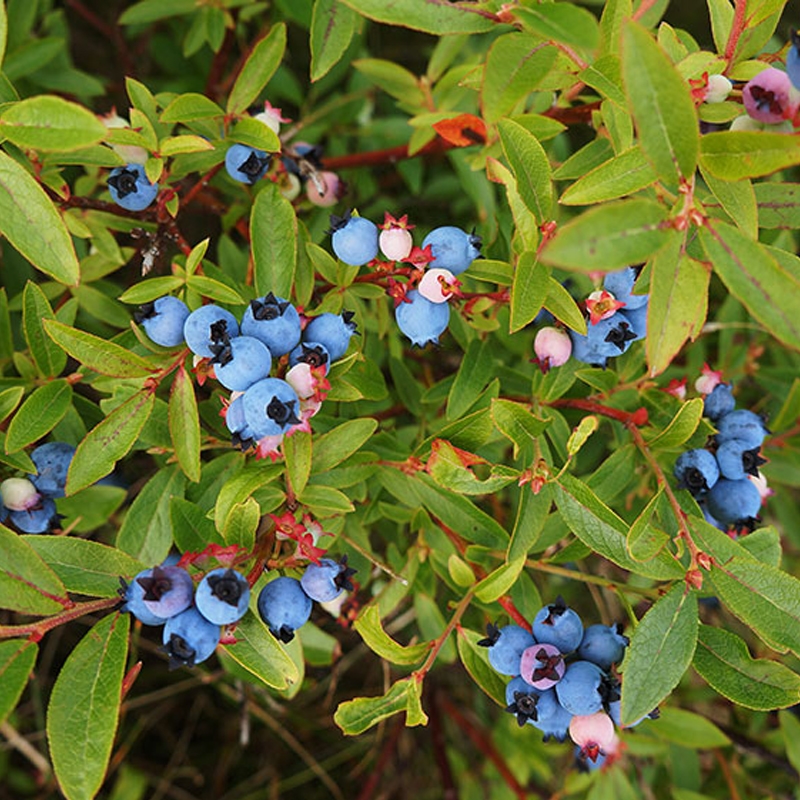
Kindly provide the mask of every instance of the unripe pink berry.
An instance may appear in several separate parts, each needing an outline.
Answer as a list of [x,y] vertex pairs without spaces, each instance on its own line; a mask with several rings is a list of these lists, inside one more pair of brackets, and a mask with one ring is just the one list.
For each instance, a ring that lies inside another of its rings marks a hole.
[[581,716],[577,715],[573,716],[569,726],[570,737],[576,745],[590,753],[593,748],[598,748],[604,755],[615,753],[619,745],[619,740],[615,732],[613,721],[605,712],[601,711],[590,715]]
[[448,301],[461,282],[449,270],[441,268],[434,268],[426,271],[421,280],[418,286],[418,291],[421,296],[434,303],[443,303]]
[[721,74],[709,75],[705,99],[705,103],[717,103],[722,102],[727,99],[732,89],[732,83],[728,78]]
[[391,228],[380,231],[379,239],[379,245],[382,252],[388,259],[396,261],[401,261],[409,255],[413,246],[413,237],[409,230],[404,228]]
[[534,341],[534,351],[540,364],[549,368],[561,366],[567,362],[572,352],[572,340],[565,330],[550,326],[539,330]]
[[797,100],[792,98],[791,83],[787,73],[774,67],[770,67],[764,70],[748,82],[744,87],[742,93],[744,105],[748,113],[752,118],[765,123],[774,124],[793,117],[797,110],[798,104]]
[[0,497],[4,506],[11,511],[18,511],[29,510],[38,504],[41,500],[41,496],[32,482],[26,478],[9,478],[0,483]]
[[306,195],[309,201],[313,204],[322,207],[329,207],[335,205],[342,196],[343,185],[340,179],[336,173],[328,171],[320,171],[310,176],[306,186]]

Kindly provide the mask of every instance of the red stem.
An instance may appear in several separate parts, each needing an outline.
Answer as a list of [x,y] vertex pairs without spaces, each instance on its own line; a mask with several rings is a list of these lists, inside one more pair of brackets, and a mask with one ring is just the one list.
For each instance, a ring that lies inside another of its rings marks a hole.
[[32,640],[37,642],[49,631],[59,626],[88,614],[103,610],[111,609],[119,605],[120,601],[118,597],[83,602],[68,610],[34,623],[15,625],[6,625],[0,626],[0,639],[9,638],[18,638],[27,636]]
[[628,412],[603,405],[590,400],[565,398],[561,398],[546,404],[552,407],[565,407],[583,410],[613,419],[621,422],[627,425],[640,426],[646,424],[648,420],[647,411],[643,406],[634,412]]
[[725,49],[724,57],[730,66],[740,38],[746,26],[745,14],[746,10],[746,0],[736,0],[735,5],[735,13],[733,23]]

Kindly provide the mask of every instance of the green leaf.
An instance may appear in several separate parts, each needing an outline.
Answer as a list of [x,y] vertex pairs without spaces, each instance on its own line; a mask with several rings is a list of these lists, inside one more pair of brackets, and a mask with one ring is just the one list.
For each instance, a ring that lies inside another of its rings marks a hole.
[[700,140],[696,113],[688,84],[643,26],[631,21],[623,30],[622,55],[622,74],[640,139],[640,145],[652,163],[659,177],[673,183],[680,177],[688,179],[694,174],[697,164]]
[[66,413],[72,402],[72,386],[65,380],[55,380],[37,388],[26,400],[9,424],[5,444],[6,453],[13,453],[42,438],[56,426]]
[[81,149],[98,143],[106,136],[106,127],[94,113],[76,103],[52,95],[38,95],[4,106],[0,114],[0,135],[22,148],[63,152]]
[[202,551],[208,544],[224,545],[225,541],[212,522],[199,506],[181,497],[171,497],[169,508],[170,521],[175,545],[181,553]]
[[25,390],[23,386],[14,386],[0,391],[0,422],[4,422],[7,417],[15,410],[24,395]]
[[217,117],[224,117],[225,113],[219,106],[204,95],[197,93],[186,93],[179,95],[173,100],[169,104],[160,115],[160,122],[167,123],[186,122]]
[[79,283],[79,266],[71,238],[63,220],[53,203],[35,179],[19,164],[4,153],[0,151],[0,233],[35,267],[57,281],[66,285],[75,286]]
[[86,367],[101,374],[122,378],[140,378],[149,377],[155,370],[148,362],[121,346],[105,339],[69,326],[58,321],[48,319],[43,322],[44,328],[52,340],[66,352]]
[[236,504],[244,502],[257,489],[274,480],[283,473],[282,465],[269,466],[255,465],[250,465],[235,471],[233,475],[219,489],[214,507],[214,520],[217,530],[222,532],[227,518],[231,510]]
[[596,17],[586,9],[570,4],[552,4],[542,3],[530,8],[520,7],[515,8],[513,13],[522,25],[523,29],[544,39],[559,42],[584,50],[593,51],[599,43],[599,27]]
[[162,0],[141,0],[125,10],[119,18],[118,22],[122,25],[144,24],[175,16],[192,13],[197,9],[197,0],[171,0],[167,3]]
[[147,482],[133,501],[125,517],[117,538],[117,547],[145,564],[157,564],[162,562],[169,552],[173,540],[170,511],[170,502],[173,497],[182,497],[185,489],[185,480],[181,472],[174,466],[159,471]]
[[17,611],[28,614],[43,615],[58,613],[71,604],[65,587],[56,574],[22,538],[5,526],[0,525],[0,608]]
[[669,535],[663,531],[654,528],[650,523],[653,515],[658,506],[663,494],[663,489],[659,489],[631,526],[627,535],[626,543],[628,552],[635,561],[646,561],[652,559],[662,550],[669,540]]
[[378,606],[372,605],[364,608],[352,625],[368,647],[382,659],[396,665],[412,666],[420,663],[430,650],[430,646],[425,643],[405,646],[398,643],[387,634],[381,624]]
[[465,669],[475,683],[493,700],[505,708],[505,680],[488,664],[487,649],[478,645],[477,642],[483,637],[478,633],[458,626],[457,631],[457,646],[459,657]]
[[286,27],[284,23],[278,23],[272,27],[268,35],[261,39],[251,50],[237,77],[228,99],[226,110],[228,114],[242,114],[256,100],[279,66],[286,47]]
[[295,494],[299,495],[303,493],[311,473],[312,457],[312,438],[310,434],[301,431],[284,438],[282,446],[286,465],[286,476]]
[[7,13],[4,1],[0,5],[0,65],[2,65],[5,56],[6,50],[8,30],[8,24]]
[[683,582],[679,581],[649,609],[634,630],[626,656],[622,693],[621,717],[623,725],[631,724],[650,712],[675,688],[691,662],[696,646],[698,631],[698,614],[697,599],[694,592],[686,590]]
[[325,473],[345,460],[358,451],[371,437],[379,425],[377,420],[369,418],[360,418],[346,421],[326,433],[314,437],[311,469],[313,474]]
[[671,236],[679,236],[678,232],[665,227],[667,211],[657,203],[648,200],[636,199],[604,204],[581,214],[559,229],[556,234],[545,246],[540,256],[545,263],[585,272],[597,270],[609,271],[646,260],[663,246]]
[[226,544],[232,545],[237,544],[248,550],[252,550],[261,515],[261,510],[259,505],[253,497],[250,497],[242,503],[234,505],[226,518],[222,533]]
[[12,639],[0,642],[0,724],[3,723],[16,706],[33,670],[38,652],[38,646],[30,640]]
[[758,216],[758,225],[763,228],[774,229],[780,228],[793,229],[800,227],[800,185],[793,183],[784,183],[768,181],[755,184],[754,189],[757,204]]
[[564,476],[557,486],[555,499],[562,517],[569,527],[582,542],[600,555],[627,570],[646,576],[660,579],[683,578],[684,569],[665,551],[646,563],[634,561],[628,553],[626,543],[628,525],[598,499],[587,486],[571,476]]
[[657,175],[640,147],[634,146],[598,166],[567,188],[558,201],[566,205],[586,205],[619,198],[634,193],[651,185],[657,180]]
[[264,296],[271,291],[277,296],[289,298],[292,288],[297,258],[297,220],[291,203],[282,196],[276,186],[271,185],[259,192],[253,205],[250,220],[250,227],[254,268],[255,289],[259,296]]
[[550,420],[543,420],[535,416],[528,407],[516,402],[500,398],[492,400],[491,409],[492,419],[499,432],[515,444],[515,450],[523,450],[535,440],[550,424]]
[[516,180],[517,190],[525,205],[531,211],[539,225],[547,220],[552,212],[552,184],[550,164],[546,154],[536,137],[519,124],[509,119],[499,120],[498,129],[504,153]]
[[484,120],[489,123],[493,123],[512,111],[519,101],[530,93],[546,77],[556,58],[557,48],[542,43],[541,39],[524,33],[515,32],[500,36],[493,43],[487,54],[481,89],[481,100]]
[[410,689],[410,679],[396,681],[383,696],[375,697],[361,697],[341,703],[334,714],[334,721],[345,735],[357,735],[364,732],[381,721],[400,712],[405,711],[408,705],[408,697]]
[[180,154],[200,152],[214,150],[213,144],[205,138],[194,135],[178,135],[164,138],[159,143],[158,152],[162,158],[169,158]]
[[645,343],[650,375],[658,375],[668,367],[687,339],[694,340],[699,333],[706,318],[710,272],[706,265],[681,253],[682,243],[679,238],[674,238],[651,259],[650,297],[648,306],[647,333]]
[[427,470],[436,483],[453,492],[469,495],[489,494],[519,479],[519,471],[503,465],[492,465],[489,476],[480,480],[471,469],[463,462],[461,454],[456,451],[450,443],[443,439],[435,439],[431,446],[431,454],[427,463]]
[[448,574],[457,586],[464,588],[472,586],[475,582],[475,575],[469,564],[453,552],[448,559]]
[[47,738],[54,769],[62,792],[68,800],[90,800],[94,798],[104,779],[111,753],[118,722],[122,682],[128,650],[129,615],[110,614],[95,624],[81,640],[66,660],[53,686],[47,710]]
[[462,416],[470,409],[493,376],[492,367],[493,363],[488,343],[480,339],[474,339],[468,346],[460,365],[448,396],[446,410],[446,417],[450,420],[456,419]]
[[551,276],[548,283],[548,293],[543,306],[557,319],[578,333],[586,335],[587,330],[586,319],[571,294],[555,279]]
[[682,747],[697,749],[707,749],[729,746],[731,742],[727,735],[710,720],[706,716],[683,709],[668,706],[662,709],[657,723],[650,728],[656,737],[664,739]]
[[511,294],[509,332],[514,333],[532,322],[546,301],[549,291],[549,269],[539,262],[534,252],[526,251],[520,255],[515,268]]
[[311,64],[310,75],[312,83],[323,77],[334,67],[347,50],[359,24],[359,17],[352,9],[338,0],[318,0],[314,4],[310,34]]
[[757,239],[759,221],[756,194],[752,183],[748,178],[737,181],[728,181],[722,180],[703,170],[703,177],[709,188],[720,203],[722,208],[739,228],[752,239]]
[[136,442],[139,434],[150,416],[155,404],[155,394],[145,390],[135,394],[119,406],[89,432],[79,444],[69,467],[65,493],[71,495],[104,477],[112,471],[117,461],[127,454]]
[[739,131],[723,131],[704,135],[701,139],[700,164],[705,171],[724,180],[731,181],[768,175],[790,166],[800,163],[800,144],[796,137],[778,133]]
[[169,294],[185,286],[185,280],[177,276],[164,276],[144,280],[127,289],[118,299],[123,302],[133,304],[143,304],[154,301],[164,295]]
[[800,723],[792,712],[785,711],[781,711],[778,716],[788,759],[790,763],[796,770],[800,771]]
[[223,644],[224,651],[239,665],[267,685],[280,690],[285,689],[296,683],[299,678],[297,667],[284,649],[259,618],[255,606],[257,595],[254,591],[251,596],[251,610],[237,623],[235,635],[236,644],[228,646]]
[[120,550],[101,543],[73,537],[46,535],[29,535],[23,537],[24,541],[37,552],[63,582],[67,591],[94,597],[116,597],[120,588],[119,577],[132,577],[146,567],[144,563],[132,558]]
[[502,565],[485,577],[476,585],[474,592],[477,599],[485,603],[493,602],[507,593],[516,582],[525,564],[526,556],[523,554],[513,561]]
[[197,403],[192,378],[181,363],[172,382],[168,410],[168,424],[175,453],[182,470],[191,481],[196,482],[200,481],[200,457],[201,435]]
[[700,625],[698,643],[692,665],[705,681],[720,694],[735,703],[746,708],[764,711],[788,707],[800,702],[800,676],[778,662],[767,659],[753,659],[745,642],[734,633],[714,626]]
[[420,87],[417,77],[407,69],[391,61],[374,58],[366,58],[354,61],[353,66],[383,90],[397,99],[414,106],[423,106],[425,102],[425,95]]
[[478,15],[469,3],[453,3],[447,0],[395,0],[391,3],[381,0],[344,0],[348,6],[362,15],[377,22],[406,27],[439,36],[461,33],[480,33],[493,29],[495,22]]
[[669,449],[678,447],[686,442],[694,433],[703,415],[704,398],[693,398],[682,404],[673,418],[664,430],[658,432],[648,443],[650,447]]
[[190,275],[186,281],[187,287],[192,290],[203,296],[224,304],[233,305],[244,305],[245,301],[239,293],[239,292],[219,281],[203,275]]
[[56,319],[49,302],[39,286],[29,281],[26,285],[23,294],[23,329],[30,352],[40,373],[47,376],[56,376],[66,367],[67,356],[50,338],[45,332],[43,325],[45,321]]
[[311,510],[312,514],[323,517],[339,514],[345,514],[354,511],[354,505],[344,493],[332,487],[319,485],[307,485],[298,499]]
[[743,622],[750,627],[769,647],[780,652],[792,651],[796,655],[800,654],[800,580],[774,567],[751,559],[737,556],[726,562],[715,564],[711,571],[711,582],[724,605]]
[[700,240],[717,273],[732,295],[740,301],[754,318],[764,325],[765,329],[789,347],[800,350],[800,315],[798,311],[797,299],[800,294],[800,278],[786,271],[761,244],[749,238],[737,228],[720,221],[715,221],[713,227],[705,226],[700,231]]

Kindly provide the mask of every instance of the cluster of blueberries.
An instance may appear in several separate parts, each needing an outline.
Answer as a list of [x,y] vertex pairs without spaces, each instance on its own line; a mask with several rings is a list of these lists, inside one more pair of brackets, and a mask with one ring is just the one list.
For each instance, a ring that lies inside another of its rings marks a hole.
[[583,303],[587,320],[587,334],[581,334],[572,330],[566,331],[562,327],[546,326],[538,331],[534,340],[535,361],[544,372],[567,363],[570,355],[582,362],[597,367],[604,368],[609,358],[618,356],[627,351],[632,343],[646,337],[649,294],[633,294],[633,288],[641,268],[630,266],[604,275],[603,289],[593,291]]
[[[195,590],[193,575],[179,563],[153,567],[137,574],[130,583],[121,578],[122,610],[130,613],[146,626],[164,626],[162,638],[170,669],[185,666],[191,667],[207,659],[214,651],[221,638],[223,627],[236,624],[248,611],[251,591],[247,578],[231,567],[220,567],[203,574]],[[258,597],[257,606],[259,614],[273,635],[284,643],[291,641],[295,631],[309,620],[313,601],[328,602],[335,599],[345,590],[354,589],[349,579],[355,571],[347,566],[347,559],[345,555],[339,562],[326,558],[308,565],[300,579],[287,576],[277,577],[265,585]]]
[[[621,626],[596,624],[585,628],[578,614],[560,598],[539,610],[532,621],[531,630],[513,624],[500,628],[492,624],[487,625],[487,637],[478,643],[488,649],[488,661],[499,674],[512,678],[506,687],[506,711],[515,715],[520,727],[529,724],[541,732],[546,742],[550,737],[562,742],[569,736],[575,744],[579,764],[594,770],[619,754],[620,742],[614,727],[620,725],[620,682],[611,669],[622,660],[629,640],[621,633]],[[654,718],[659,715],[656,710],[647,716]]]
[[[325,207],[334,205],[344,194],[346,187],[335,172],[324,170],[322,163],[322,147],[304,142],[298,142],[284,147],[280,158],[274,160],[268,152],[243,144],[233,143],[226,150],[224,165],[229,177],[240,183],[253,185],[265,177],[273,164],[277,166],[271,175],[281,188],[281,192],[292,201],[305,189],[306,198],[314,205]],[[114,145],[114,149],[130,162],[123,166],[114,168],[106,181],[112,200],[126,210],[137,212],[148,208],[158,195],[159,185],[147,177],[144,166],[148,156],[144,148]],[[281,116],[281,111],[266,101],[262,111],[258,107],[251,109],[251,116],[278,134],[282,123],[291,121]],[[114,112],[103,120],[109,128],[129,127],[127,121]]]
[[13,477],[5,479],[0,485],[0,523],[11,522],[18,531],[29,534],[43,534],[59,526],[59,518],[54,499],[63,497],[68,469],[75,451],[74,447],[63,442],[50,442],[34,448],[30,455],[37,472],[29,477]]
[[[218,381],[233,393],[224,415],[235,444],[247,449],[256,444],[261,453],[273,452],[291,429],[304,424],[319,410],[330,364],[345,355],[351,337],[357,332],[351,311],[340,314],[324,313],[308,320],[304,327],[298,310],[288,301],[271,293],[251,301],[240,323],[232,313],[214,304],[204,305],[191,312],[180,298],[165,296],[141,307],[134,316],[151,340],[165,347],[187,346],[199,362],[204,359]],[[288,356],[288,368],[283,377],[270,377],[274,360]]]
[[766,461],[760,454],[761,445],[769,432],[760,416],[746,409],[736,409],[731,384],[719,383],[704,398],[704,414],[716,427],[717,433],[711,437],[705,448],[692,449],[681,454],[674,465],[674,473],[680,488],[686,488],[698,501],[708,522],[723,530],[752,530],[757,522],[763,495],[754,479],[760,479],[759,466]]

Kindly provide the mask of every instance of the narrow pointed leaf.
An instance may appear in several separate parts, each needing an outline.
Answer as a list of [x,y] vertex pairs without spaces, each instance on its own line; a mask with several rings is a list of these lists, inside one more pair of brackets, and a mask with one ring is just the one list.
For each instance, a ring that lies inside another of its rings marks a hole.
[[297,220],[291,203],[283,197],[275,186],[268,186],[258,194],[251,211],[250,226],[255,277],[255,287],[258,295],[263,296],[270,292],[280,297],[289,298],[291,293],[297,259]]
[[4,450],[8,453],[16,452],[43,437],[53,429],[63,417],[71,406],[73,393],[71,385],[65,380],[55,380],[37,388],[26,400],[12,419],[8,427]]
[[521,329],[534,320],[544,304],[547,298],[549,290],[549,269],[537,260],[535,252],[525,252],[518,259],[514,273],[511,295],[509,331],[513,333]]
[[509,119],[503,119],[498,124],[502,146],[512,172],[516,178],[517,190],[526,207],[530,210],[539,224],[547,220],[552,212],[552,184],[550,164],[546,154],[536,137],[519,124]]
[[778,133],[739,131],[722,131],[704,135],[701,140],[701,152],[700,161],[703,168],[713,175],[723,180],[732,181],[769,175],[780,170],[800,163],[800,144],[796,137]]
[[286,27],[283,22],[273,26],[269,33],[253,47],[237,77],[227,103],[226,110],[228,114],[242,114],[256,100],[279,66],[286,47]]
[[389,717],[406,710],[410,686],[409,679],[403,679],[396,682],[384,695],[376,697],[360,697],[340,704],[334,715],[334,721],[346,735],[356,735],[361,734],[381,721]]
[[44,322],[56,319],[49,302],[39,286],[30,281],[26,284],[23,294],[23,330],[32,358],[41,374],[47,376],[55,376],[61,373],[66,365],[68,355],[45,333]]
[[168,409],[168,421],[170,434],[178,461],[183,471],[192,482],[200,481],[200,453],[201,437],[198,410],[192,379],[182,364],[176,373],[171,390]]
[[347,5],[365,17],[381,23],[406,27],[439,36],[460,33],[477,33],[490,31],[496,23],[476,13],[470,2],[453,3],[448,0],[395,0],[387,4],[386,0],[345,0]]
[[428,645],[420,644],[404,646],[398,643],[387,634],[380,623],[380,612],[378,606],[368,606],[361,613],[353,625],[367,646],[381,658],[390,663],[403,666],[412,666],[420,663],[430,649]]
[[38,646],[30,640],[11,639],[0,643],[0,723],[4,722],[16,706],[32,672],[38,652]]
[[651,185],[657,180],[657,175],[640,147],[633,147],[605,162],[577,180],[562,195],[558,202],[567,205],[588,205],[618,198],[634,193]]
[[318,0],[314,4],[310,34],[311,66],[310,74],[312,82],[319,80],[333,68],[346,51],[358,27],[359,17],[351,8],[339,0]]

